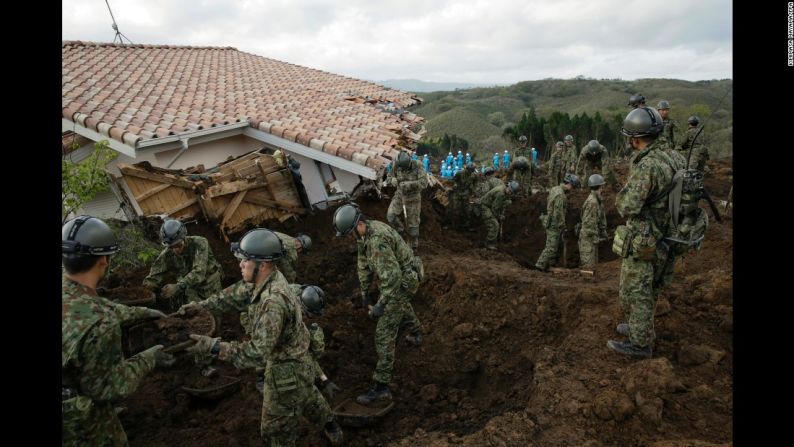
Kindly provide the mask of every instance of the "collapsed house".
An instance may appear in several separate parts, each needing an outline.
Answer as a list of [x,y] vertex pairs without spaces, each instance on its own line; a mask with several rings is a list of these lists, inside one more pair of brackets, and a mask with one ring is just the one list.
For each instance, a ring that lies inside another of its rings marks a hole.
[[[268,204],[275,197],[250,192],[246,196],[229,195],[240,207],[258,207],[261,215],[295,214],[297,208],[325,207],[329,201],[353,192],[363,184],[379,178],[401,149],[413,150],[424,132],[422,118],[406,109],[421,102],[419,97],[365,81],[350,78],[242,52],[233,48],[122,44],[66,41],[62,43],[62,140],[76,142],[77,149],[64,152],[64,156],[77,163],[91,155],[96,141],[107,140],[119,156],[107,164],[111,188],[86,204],[80,212],[102,217],[130,218],[130,214],[144,215],[153,211],[143,201],[179,186],[168,183],[141,185],[129,171],[140,168],[153,175],[166,174],[165,170],[192,175],[203,169],[223,168],[221,163],[254,152],[261,155],[288,156],[297,175],[291,176],[298,183],[292,192],[303,190],[303,201]],[[205,204],[200,197],[186,197],[174,207],[196,200],[175,211],[158,209],[158,213],[184,217],[185,213],[198,213]],[[232,213],[226,220],[233,227],[238,223]],[[215,208],[201,213],[218,218]]]

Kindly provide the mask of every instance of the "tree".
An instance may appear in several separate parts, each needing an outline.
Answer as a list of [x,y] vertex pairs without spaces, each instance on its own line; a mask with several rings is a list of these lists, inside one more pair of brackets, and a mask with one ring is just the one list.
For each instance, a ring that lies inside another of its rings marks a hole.
[[94,144],[94,150],[90,156],[81,162],[75,163],[64,153],[62,160],[62,219],[64,223],[69,215],[77,210],[90,201],[99,193],[108,190],[107,179],[105,169],[106,164],[117,156],[116,152],[110,149],[108,140],[102,140]]

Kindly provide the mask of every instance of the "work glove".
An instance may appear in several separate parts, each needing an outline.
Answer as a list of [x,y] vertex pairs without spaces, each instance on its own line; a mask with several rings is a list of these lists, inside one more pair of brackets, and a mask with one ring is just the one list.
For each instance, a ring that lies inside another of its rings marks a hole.
[[362,291],[361,306],[361,307],[365,309],[369,306],[370,300],[370,296],[368,291]]
[[163,287],[161,292],[163,297],[167,299],[171,299],[183,290],[183,286],[177,283],[172,284],[168,284]]
[[189,312],[202,308],[202,306],[194,302],[192,302],[181,306],[176,312],[177,315],[183,316],[185,315]]
[[164,345],[156,345],[149,349],[149,350],[154,352],[155,368],[159,368],[168,367],[172,366],[176,360],[174,356],[169,353],[163,351]]
[[383,315],[385,309],[382,300],[379,300],[375,305],[370,308],[369,313],[369,317],[372,318],[378,318]]
[[388,180],[388,184],[393,187],[397,187],[398,186],[398,182],[396,178],[397,177],[392,177]]
[[343,390],[335,384],[329,380],[324,381],[320,384],[323,386],[323,391],[328,398],[329,401],[333,400],[334,394],[338,391]]
[[220,337],[213,338],[208,336],[196,334],[190,334],[189,337],[197,342],[192,346],[187,348],[186,351],[191,353],[198,354],[204,354],[211,353],[211,351],[216,344],[220,345]]

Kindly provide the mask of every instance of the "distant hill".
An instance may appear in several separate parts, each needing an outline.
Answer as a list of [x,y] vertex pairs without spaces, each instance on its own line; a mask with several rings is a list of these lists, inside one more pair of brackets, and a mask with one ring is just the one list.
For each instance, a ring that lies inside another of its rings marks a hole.
[[453,91],[457,89],[465,89],[481,87],[503,86],[507,84],[499,84],[495,83],[491,84],[462,83],[446,82],[432,82],[413,79],[391,79],[382,81],[373,81],[376,83],[388,87],[408,92],[423,92],[446,91]]
[[671,117],[677,121],[682,129],[686,129],[686,120],[690,115],[697,114],[702,122],[709,117],[704,134],[713,158],[732,155],[732,92],[727,96],[717,110],[718,103],[732,85],[731,79],[693,82],[671,79],[642,79],[634,81],[578,79],[550,79],[522,82],[507,86],[450,91],[437,91],[421,94],[424,103],[410,110],[426,118],[427,138],[456,134],[468,140],[474,153],[484,152],[486,147],[493,149],[501,145],[503,149],[513,146],[502,139],[502,130],[518,122],[523,114],[534,107],[538,117],[547,117],[556,111],[567,113],[572,117],[586,112],[591,117],[598,111],[605,119],[618,115],[624,116],[629,111],[627,100],[631,94],[639,92],[647,98],[647,105],[655,107],[660,99],[666,99],[672,104]]

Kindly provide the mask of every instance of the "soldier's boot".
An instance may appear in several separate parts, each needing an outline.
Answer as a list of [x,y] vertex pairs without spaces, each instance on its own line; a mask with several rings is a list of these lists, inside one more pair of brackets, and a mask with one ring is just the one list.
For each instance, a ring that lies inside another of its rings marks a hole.
[[364,405],[368,405],[374,402],[386,400],[388,401],[392,399],[392,396],[388,387],[386,384],[376,382],[376,384],[364,394],[357,396],[357,402]]
[[495,244],[491,243],[487,243],[486,245],[486,249],[491,250],[497,250],[497,248]]
[[625,336],[629,336],[629,325],[626,323],[621,323],[616,326],[616,331],[620,334]]
[[629,341],[620,341],[608,340],[607,347],[618,353],[636,357],[649,358],[653,355],[650,346],[643,347],[635,346]]
[[418,235],[412,236],[409,235],[410,243],[413,252],[414,252],[415,255],[418,249]]
[[421,332],[417,331],[410,333],[404,337],[407,341],[415,346],[420,346],[422,341],[422,336]]
[[342,429],[336,421],[333,420],[324,425],[324,433],[327,438],[332,446],[342,446],[344,438]]

